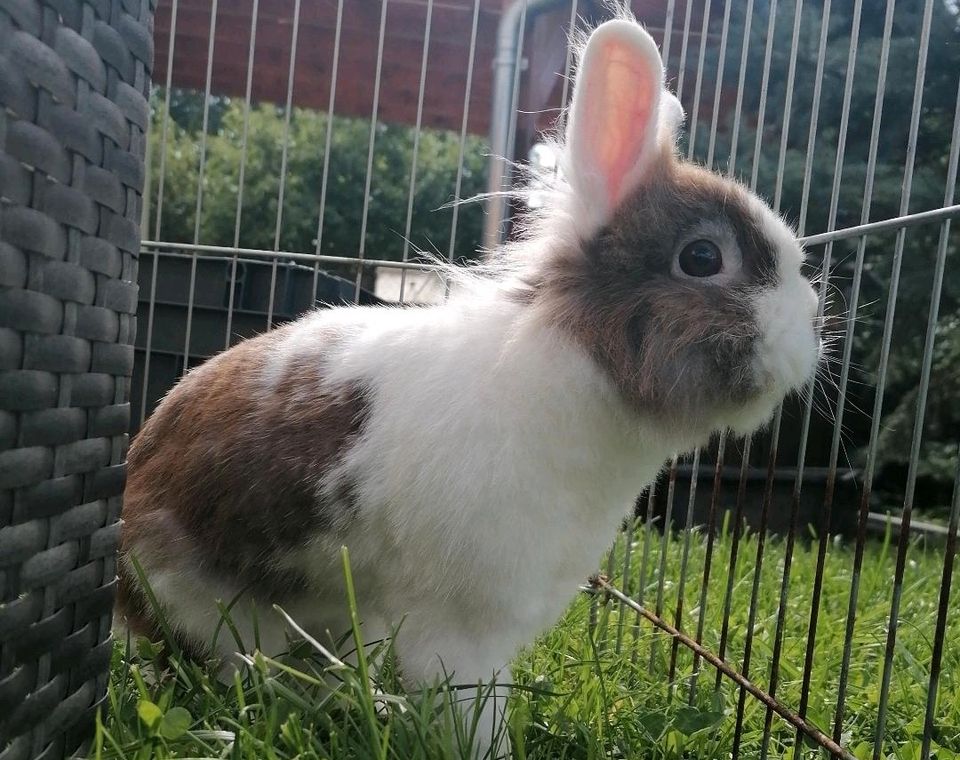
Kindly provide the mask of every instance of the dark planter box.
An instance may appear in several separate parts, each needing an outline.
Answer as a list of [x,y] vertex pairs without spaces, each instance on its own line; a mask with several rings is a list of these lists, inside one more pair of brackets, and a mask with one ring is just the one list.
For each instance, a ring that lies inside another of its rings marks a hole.
[[[138,318],[141,325],[136,344],[132,395],[135,405],[133,433],[137,432],[142,422],[183,373],[185,362],[190,368],[238,341],[261,333],[274,326],[290,321],[317,306],[354,303],[355,282],[300,264],[280,263],[275,269],[270,261],[238,259],[235,275],[232,260],[221,257],[197,256],[195,271],[191,257],[180,254],[145,255],[140,268],[140,292]],[[359,303],[365,305],[381,303],[377,297],[361,289]],[[151,287],[154,291],[151,330],[146,330],[150,321]],[[158,257],[160,263],[153,283],[153,269]],[[188,321],[190,325],[190,344],[186,345]],[[191,300],[191,271],[195,273]],[[231,287],[234,293],[232,307],[230,301]],[[149,366],[146,360],[149,340]]]
[[[829,534],[851,537],[856,534],[859,504],[861,491],[854,471],[842,469],[837,473],[829,525]],[[797,536],[808,536],[821,530],[824,522],[824,503],[827,469],[812,467],[805,470],[798,504]],[[767,531],[782,536],[789,533],[796,471],[793,467],[774,470],[767,519]],[[744,523],[752,531],[759,530],[767,480],[767,468],[749,467],[746,472],[742,511]],[[714,524],[718,531],[727,518],[732,523],[736,513],[741,467],[723,467],[715,505]],[[711,465],[699,468],[693,503],[691,526],[709,525],[715,473],[715,468]],[[678,465],[674,489],[670,523],[676,529],[685,528],[690,500],[692,465]],[[654,514],[663,525],[669,505],[669,472],[665,471],[658,480],[654,500]],[[638,513],[644,517],[647,503],[645,496],[638,504]]]

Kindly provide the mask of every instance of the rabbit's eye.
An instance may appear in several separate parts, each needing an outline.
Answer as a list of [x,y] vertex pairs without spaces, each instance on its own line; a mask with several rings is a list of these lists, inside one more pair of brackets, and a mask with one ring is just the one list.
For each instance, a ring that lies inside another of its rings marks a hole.
[[706,239],[698,239],[687,244],[681,251],[678,258],[678,263],[682,272],[691,277],[710,277],[720,273],[723,267],[723,258],[719,247],[711,241]]

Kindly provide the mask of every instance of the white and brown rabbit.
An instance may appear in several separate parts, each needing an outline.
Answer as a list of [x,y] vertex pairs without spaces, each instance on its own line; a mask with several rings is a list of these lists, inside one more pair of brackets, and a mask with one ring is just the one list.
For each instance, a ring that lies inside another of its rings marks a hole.
[[[746,434],[763,424],[783,397],[809,379],[818,358],[815,291],[801,273],[803,254],[794,234],[763,202],[736,183],[679,159],[674,145],[683,110],[664,85],[664,70],[655,42],[639,24],[623,17],[595,28],[582,49],[557,178],[547,207],[529,224],[521,240],[499,252],[443,305],[420,308],[345,307],[315,311],[296,322],[239,344],[192,371],[166,397],[131,446],[122,540],[120,609],[134,629],[149,631],[154,622],[130,559],[136,556],[183,647],[208,652],[219,617],[215,600],[230,600],[243,590],[256,608],[262,649],[285,649],[284,627],[270,605],[279,603],[310,631],[347,631],[340,547],[349,547],[366,637],[377,639],[403,620],[395,645],[405,677],[414,682],[447,673],[459,684],[490,680],[517,652],[558,619],[629,513],[636,497],[674,453],[691,449],[722,428]],[[241,634],[252,640],[252,607],[238,603],[232,614]],[[214,648],[228,655],[236,645],[225,629]]]

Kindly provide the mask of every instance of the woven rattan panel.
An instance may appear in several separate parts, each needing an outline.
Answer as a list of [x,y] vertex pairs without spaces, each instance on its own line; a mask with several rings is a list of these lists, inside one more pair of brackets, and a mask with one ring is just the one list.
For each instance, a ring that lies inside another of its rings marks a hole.
[[135,332],[136,276],[152,35],[153,0],[0,0],[0,760],[62,757],[76,752],[92,728],[92,714],[104,695],[111,650],[110,629],[129,413],[128,399]]

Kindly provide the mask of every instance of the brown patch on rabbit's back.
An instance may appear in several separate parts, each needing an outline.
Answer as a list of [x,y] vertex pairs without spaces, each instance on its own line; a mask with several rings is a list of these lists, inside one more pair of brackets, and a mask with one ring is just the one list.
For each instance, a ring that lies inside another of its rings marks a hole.
[[369,408],[361,386],[324,387],[322,349],[282,370],[270,383],[264,378],[275,347],[290,328],[284,328],[241,343],[187,374],[163,401],[131,445],[124,512],[123,549],[149,553],[152,563],[167,564],[171,553],[195,552],[200,570],[250,588],[251,594],[275,601],[306,586],[306,579],[299,573],[285,568],[283,558],[319,534],[338,530],[355,509],[355,485],[342,479],[331,482],[330,475],[341,461],[343,453],[361,433]]

